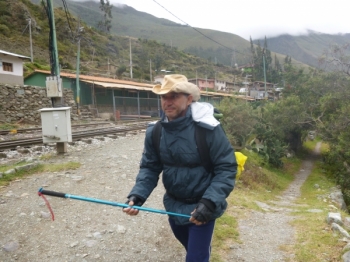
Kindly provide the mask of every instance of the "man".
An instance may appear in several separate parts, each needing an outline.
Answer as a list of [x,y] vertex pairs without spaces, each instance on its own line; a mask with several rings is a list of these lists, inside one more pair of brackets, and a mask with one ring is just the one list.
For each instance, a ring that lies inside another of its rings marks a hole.
[[[162,85],[155,85],[152,91],[161,96],[161,104],[164,115],[161,120],[162,128],[159,149],[153,147],[152,132],[154,125],[147,128],[145,140],[145,144],[140,166],[140,170],[133,188],[128,196],[128,202],[129,207],[122,210],[129,215],[137,215],[139,211],[131,206],[141,206],[146,200],[156,186],[159,178],[159,174],[163,171],[162,179],[166,192],[163,199],[165,209],[169,212],[186,214],[191,215],[190,219],[184,217],[174,216],[169,216],[169,223],[175,236],[187,250],[186,262],[209,262],[211,241],[215,223],[215,219],[221,216],[227,207],[226,199],[233,189],[237,170],[237,165],[233,150],[219,123],[213,116],[213,108],[210,104],[197,102],[200,98],[200,89],[195,85],[188,82],[186,77],[182,75],[166,75]],[[206,142],[209,148],[212,170],[207,170],[202,164],[195,140],[195,124],[206,129]]]

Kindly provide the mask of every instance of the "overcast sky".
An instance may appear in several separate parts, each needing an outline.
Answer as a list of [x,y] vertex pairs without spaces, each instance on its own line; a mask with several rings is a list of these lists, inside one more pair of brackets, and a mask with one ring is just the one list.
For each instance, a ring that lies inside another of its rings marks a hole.
[[[178,23],[186,23],[194,27],[212,29],[236,34],[248,40],[250,36],[254,39],[261,38],[265,36],[269,37],[287,33],[294,35],[306,33],[308,29],[323,33],[337,34],[340,33],[350,33],[350,23],[348,22],[349,12],[349,0],[293,0],[257,0],[243,1],[217,0],[213,1],[209,0],[109,0],[116,7],[118,3],[127,5],[136,9],[153,15],[159,18],[165,18]],[[174,16],[168,12],[174,13]]]

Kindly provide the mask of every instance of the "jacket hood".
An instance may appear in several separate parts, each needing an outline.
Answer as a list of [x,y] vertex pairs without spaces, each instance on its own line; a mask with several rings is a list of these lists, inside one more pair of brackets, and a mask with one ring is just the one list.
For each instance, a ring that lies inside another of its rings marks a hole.
[[204,102],[193,102],[191,105],[192,116],[194,121],[197,122],[203,123],[208,125],[214,127],[220,124],[220,123],[214,116],[214,108],[211,104]]

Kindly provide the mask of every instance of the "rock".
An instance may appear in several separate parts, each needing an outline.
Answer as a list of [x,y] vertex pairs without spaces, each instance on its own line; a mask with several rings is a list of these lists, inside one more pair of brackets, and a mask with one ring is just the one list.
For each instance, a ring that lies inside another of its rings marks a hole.
[[343,223],[341,218],[341,214],[339,213],[334,213],[330,212],[328,213],[327,222],[328,224],[335,223],[339,224],[340,225],[344,224]]
[[94,235],[93,236],[96,238],[102,238],[102,236],[100,232],[96,232],[92,234]]
[[0,158],[7,158],[7,154],[2,152],[0,152]]
[[344,236],[348,238],[350,238],[350,236],[348,232],[343,228],[339,225],[335,223],[332,223],[331,227],[332,231],[336,231],[340,233]]
[[350,243],[348,243],[343,249],[343,251],[349,251],[350,249]]
[[50,218],[51,216],[52,215],[48,212],[41,211],[40,214],[41,217],[44,218]]
[[9,169],[11,170],[6,170],[8,171],[4,172],[5,175],[9,175],[17,173],[16,172],[16,170],[14,169]]
[[345,255],[344,253],[342,257],[343,261],[344,262],[350,262],[350,251],[346,252]]
[[96,245],[97,241],[95,240],[87,240],[89,241],[85,241],[87,242],[85,243],[87,247],[94,247],[92,246]]
[[330,196],[331,201],[335,203],[337,206],[343,210],[347,210],[346,204],[344,200],[343,195],[340,189],[336,188],[332,190],[334,191],[332,193],[331,191],[329,198]]
[[71,248],[76,247],[79,243],[80,242],[76,241],[70,244],[70,246]]
[[7,243],[3,246],[3,250],[7,252],[11,252],[17,250],[19,247],[19,243],[14,241],[12,241]]
[[85,138],[81,140],[83,142],[87,144],[92,144],[92,139],[90,138]]
[[32,167],[31,166],[30,164],[27,165],[19,166],[14,169],[18,172],[24,170],[28,170]]
[[126,228],[124,226],[120,225],[118,225],[117,228],[117,232],[122,234],[126,233]]

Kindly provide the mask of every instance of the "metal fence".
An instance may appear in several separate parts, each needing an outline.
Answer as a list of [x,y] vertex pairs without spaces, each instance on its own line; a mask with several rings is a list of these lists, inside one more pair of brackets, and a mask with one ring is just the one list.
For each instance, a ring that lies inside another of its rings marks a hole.
[[137,117],[139,118],[156,117],[160,117],[161,113],[160,102],[159,98],[149,98],[131,97],[127,97],[115,96],[113,102],[113,112],[117,119],[120,118],[133,118]]

